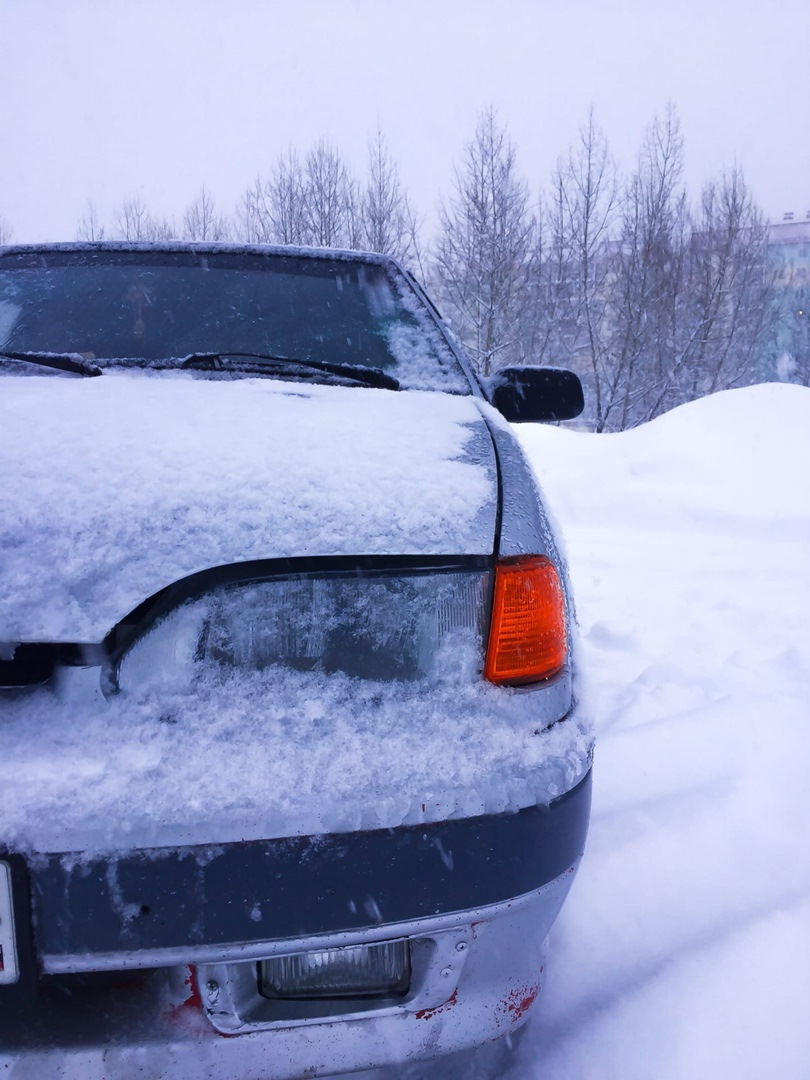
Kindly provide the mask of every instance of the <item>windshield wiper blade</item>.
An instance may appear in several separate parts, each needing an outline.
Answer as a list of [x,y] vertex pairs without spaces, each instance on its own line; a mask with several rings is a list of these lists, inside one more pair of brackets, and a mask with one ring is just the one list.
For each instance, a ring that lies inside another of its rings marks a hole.
[[80,353],[59,353],[28,351],[19,352],[4,350],[0,350],[0,359],[7,359],[15,361],[22,361],[37,365],[92,377],[104,374],[101,369],[84,358]]
[[[255,352],[229,351],[221,351],[212,353],[193,353],[183,358],[180,367],[185,368],[195,368],[205,370],[238,370],[263,374],[262,370],[267,363],[281,367],[296,367],[330,374],[373,387],[394,390],[400,390],[400,385],[397,379],[379,368],[301,359]],[[255,363],[234,365],[228,362],[231,357],[257,361]]]

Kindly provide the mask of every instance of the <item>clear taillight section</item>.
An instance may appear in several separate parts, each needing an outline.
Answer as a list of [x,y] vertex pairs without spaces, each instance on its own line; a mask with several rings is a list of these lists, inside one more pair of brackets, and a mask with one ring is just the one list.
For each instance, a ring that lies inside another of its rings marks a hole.
[[127,690],[161,689],[178,692],[190,687],[203,672],[217,669],[261,670],[277,663],[301,671],[341,672],[364,679],[419,679],[482,670],[483,638],[488,612],[489,575],[488,571],[439,571],[419,574],[287,578],[220,588],[177,607],[138,638],[120,660],[116,673],[117,688]]

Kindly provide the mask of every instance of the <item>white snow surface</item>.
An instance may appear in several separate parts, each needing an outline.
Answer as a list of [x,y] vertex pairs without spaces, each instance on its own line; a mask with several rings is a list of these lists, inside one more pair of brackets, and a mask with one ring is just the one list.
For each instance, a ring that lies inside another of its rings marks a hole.
[[[4,639],[14,641],[15,618],[24,622],[28,638],[99,637],[143,596],[195,569],[250,557],[363,552],[491,552],[495,479],[492,446],[475,400],[442,394],[280,384],[263,380],[218,381],[138,373],[89,379],[12,377],[3,437],[14,481],[4,492],[10,511],[2,517]],[[435,663],[435,675],[422,681],[376,681],[273,667],[224,675],[217,667],[189,689],[128,691],[109,700],[102,697],[98,668],[66,668],[55,687],[14,695],[2,703],[0,759],[10,767],[0,788],[0,838],[19,849],[65,852],[218,843],[245,839],[385,827],[488,813],[548,802],[574,785],[589,767],[592,732],[580,718],[539,733],[571,708],[568,673],[537,693],[553,704],[538,711],[537,694],[492,687],[481,679],[479,645],[459,631],[467,644]]]
[[[0,789],[0,837],[17,849],[64,852],[205,844],[387,827],[498,812],[551,801],[580,779],[589,765],[592,731],[577,718],[540,733],[533,695],[492,687],[474,673],[426,687],[420,683],[368,681],[337,674],[301,673],[277,667],[202,681],[189,695],[104,700],[100,694],[41,690],[5,704],[0,733],[0,759],[11,766]],[[87,669],[87,681],[98,686],[98,669]]]
[[524,425],[520,433],[564,531],[581,626],[580,658],[590,683],[589,706],[597,724],[593,816],[586,859],[552,937],[550,974],[543,1003],[509,1074],[510,1079],[699,1080],[810,1077],[810,857],[810,711],[810,389],[773,384],[720,393],[680,408],[643,427],[620,435],[598,436]]
[[359,387],[309,386],[266,379],[213,380],[182,373],[108,371],[102,378],[3,376],[0,388],[0,641],[98,641],[136,605],[170,583],[199,570],[245,560],[310,555],[490,553],[492,549],[495,507],[495,462],[473,398],[426,392],[401,393]]
[[[496,1064],[490,1048],[469,1057],[361,1074],[368,1080],[631,1080],[806,1079],[810,1073],[810,861],[806,853],[810,824],[810,638],[807,615],[810,605],[810,389],[768,384],[724,393],[690,404],[632,432],[603,436],[529,425],[518,429],[562,530],[577,602],[588,709],[596,716],[598,733],[592,822],[586,857],[551,937],[548,979],[524,1039],[509,1061]],[[96,783],[91,730],[86,747],[67,764]],[[154,748],[143,745],[144,769]]]
[[569,898],[551,934],[547,982],[522,1042],[508,1063],[495,1062],[490,1048],[461,1060],[362,1075],[407,1080],[727,1080],[805,1080],[810,1074],[810,796],[810,389],[776,384],[725,392],[679,408],[642,428],[609,436],[529,425],[517,429],[562,528],[581,627],[580,655],[597,730],[592,821],[586,854]]

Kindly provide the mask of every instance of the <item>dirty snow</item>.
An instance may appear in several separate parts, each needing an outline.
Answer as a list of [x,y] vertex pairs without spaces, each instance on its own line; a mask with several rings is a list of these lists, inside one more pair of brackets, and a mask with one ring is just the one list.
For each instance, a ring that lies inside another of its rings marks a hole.
[[745,1080],[805,1080],[810,1074],[810,857],[810,712],[810,389],[768,384],[711,396],[628,433],[600,436],[526,424],[518,430],[562,527],[575,590],[597,734],[592,823],[586,858],[552,935],[548,982],[522,1043],[506,1064],[488,1049],[456,1060],[372,1074],[376,1078],[451,1080]]
[[244,560],[309,555],[491,553],[494,527],[496,471],[489,438],[472,397],[289,383],[266,379],[210,380],[189,373],[108,372],[100,378],[3,376],[0,399],[0,552],[0,641],[98,641],[139,603],[175,580],[205,568]]

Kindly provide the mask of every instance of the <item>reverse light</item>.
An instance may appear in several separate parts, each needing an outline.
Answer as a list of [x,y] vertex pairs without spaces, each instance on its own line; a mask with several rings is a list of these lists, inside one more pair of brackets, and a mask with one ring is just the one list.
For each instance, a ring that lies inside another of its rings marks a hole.
[[563,667],[567,652],[567,637],[564,593],[557,570],[551,560],[543,556],[523,556],[499,562],[496,566],[492,613],[484,673],[485,677],[496,684],[517,685],[540,681],[554,675]]
[[309,951],[273,958],[259,963],[259,992],[265,997],[289,999],[337,998],[399,995],[408,991],[410,980],[410,957],[407,939],[395,941]]

